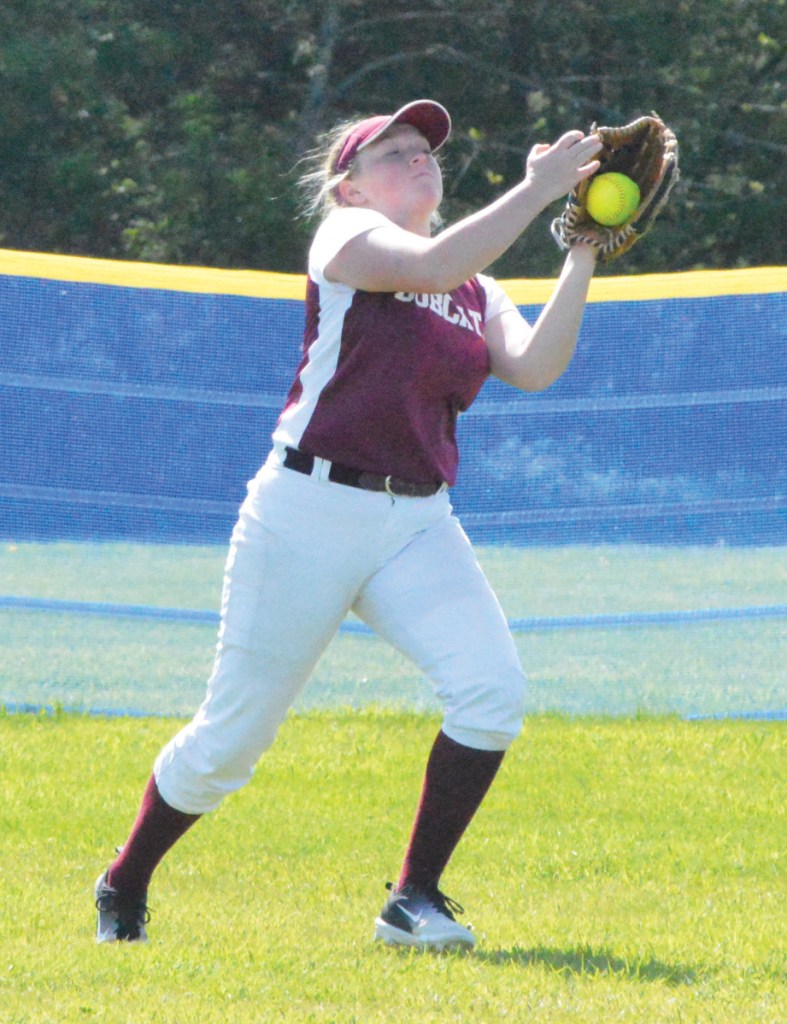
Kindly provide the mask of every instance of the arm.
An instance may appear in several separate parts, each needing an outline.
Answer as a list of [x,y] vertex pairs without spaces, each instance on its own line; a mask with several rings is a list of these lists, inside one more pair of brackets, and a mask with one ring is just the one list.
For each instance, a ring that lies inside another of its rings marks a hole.
[[600,164],[591,158],[600,150],[599,138],[574,131],[566,134],[554,144],[535,146],[528,157],[526,178],[493,203],[449,228],[434,238],[426,238],[393,225],[374,229],[349,241],[325,268],[328,279],[367,291],[412,291],[428,293],[447,293],[485,268],[505,252],[545,207],[570,191],[579,181],[595,172]]
[[577,245],[569,251],[560,277],[552,295],[532,328],[516,311],[506,312],[492,319],[485,327],[485,335],[490,353],[491,371],[494,376],[524,391],[536,391],[546,389],[559,378],[568,365],[573,355],[586,303],[588,290],[596,264],[597,250],[589,245]]

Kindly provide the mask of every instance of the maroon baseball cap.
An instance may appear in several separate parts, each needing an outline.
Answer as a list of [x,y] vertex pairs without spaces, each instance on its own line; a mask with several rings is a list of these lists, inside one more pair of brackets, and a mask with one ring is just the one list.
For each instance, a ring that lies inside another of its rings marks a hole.
[[449,136],[451,129],[451,120],[447,110],[440,104],[433,100],[424,99],[414,101],[402,107],[395,114],[373,116],[362,121],[349,133],[341,149],[335,165],[336,172],[340,173],[346,170],[358,152],[377,139],[394,124],[407,124],[414,127],[423,134],[429,143],[433,152],[439,149]]

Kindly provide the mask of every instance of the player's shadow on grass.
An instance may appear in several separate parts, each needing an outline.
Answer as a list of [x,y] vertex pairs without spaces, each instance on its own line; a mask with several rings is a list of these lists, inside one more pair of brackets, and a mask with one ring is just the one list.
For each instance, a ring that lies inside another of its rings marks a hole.
[[697,969],[687,965],[665,963],[654,957],[621,957],[604,948],[598,949],[588,946],[561,949],[540,946],[528,949],[516,947],[508,950],[475,950],[472,955],[489,963],[508,964],[515,963],[524,967],[544,966],[556,973],[577,977],[610,976],[645,982],[658,982],[676,986],[693,984],[698,978]]

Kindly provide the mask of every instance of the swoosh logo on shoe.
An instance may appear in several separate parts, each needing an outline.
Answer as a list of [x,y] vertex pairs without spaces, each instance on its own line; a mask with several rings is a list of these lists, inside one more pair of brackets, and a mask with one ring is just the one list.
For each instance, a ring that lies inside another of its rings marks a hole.
[[420,914],[414,914],[409,911],[403,907],[400,902],[397,909],[405,915],[409,919],[415,924],[420,923]]

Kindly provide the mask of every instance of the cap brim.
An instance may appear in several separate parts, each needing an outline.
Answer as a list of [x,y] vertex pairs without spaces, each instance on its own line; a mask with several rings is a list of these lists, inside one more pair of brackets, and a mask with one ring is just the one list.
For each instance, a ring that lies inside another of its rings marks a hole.
[[445,107],[433,100],[423,99],[407,104],[394,113],[375,131],[357,147],[357,152],[375,141],[393,126],[397,124],[408,124],[415,128],[425,136],[433,152],[437,151],[446,141],[451,131],[451,118]]

